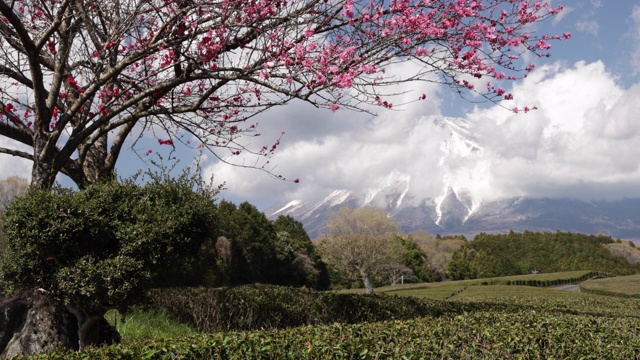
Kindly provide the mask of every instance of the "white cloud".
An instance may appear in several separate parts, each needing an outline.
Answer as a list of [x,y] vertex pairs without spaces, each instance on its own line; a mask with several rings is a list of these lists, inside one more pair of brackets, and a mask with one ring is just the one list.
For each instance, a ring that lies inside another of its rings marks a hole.
[[598,35],[599,27],[599,23],[594,19],[588,18],[590,19],[586,19],[576,22],[576,26],[578,30],[596,36]]
[[593,199],[640,196],[640,168],[637,161],[637,146],[640,142],[640,124],[637,120],[640,108],[636,100],[640,95],[640,85],[627,89],[622,89],[601,62],[589,63],[580,62],[565,70],[560,64],[542,67],[513,89],[518,96],[515,104],[520,107],[528,103],[537,105],[539,109],[527,114],[508,114],[498,108],[477,111],[469,115],[478,122],[477,130],[484,149],[484,160],[491,162],[490,171],[494,180],[493,186],[504,195],[555,196],[570,196]]
[[433,117],[423,117],[416,119],[386,117],[371,124],[355,119],[350,120],[363,126],[355,132],[345,132],[327,136],[320,140],[298,141],[282,149],[273,160],[278,163],[277,171],[300,178],[300,184],[276,181],[247,170],[215,165],[210,170],[214,172],[218,178],[227,181],[229,190],[232,195],[254,199],[280,199],[292,197],[312,198],[323,197],[335,189],[363,190],[376,185],[380,179],[385,177],[395,170],[408,174],[417,181],[413,184],[422,192],[437,193],[441,190],[442,168],[439,164],[440,143],[447,135],[442,129],[435,126]]
[[568,15],[575,10],[574,9],[573,7],[565,6],[563,10],[559,13],[554,16],[553,17],[551,21],[552,21],[552,25],[556,26],[558,24]]
[[[263,130],[263,137],[270,139],[285,131],[281,147],[271,161],[278,166],[273,173],[285,175],[289,180],[300,178],[299,184],[274,180],[268,175],[255,170],[233,167],[222,164],[215,164],[208,168],[209,173],[215,174],[216,179],[227,182],[227,189],[223,195],[256,201],[269,200],[274,201],[291,197],[322,198],[335,189],[365,189],[370,186],[375,186],[379,180],[395,170],[411,174],[416,181],[415,186],[430,193],[439,192],[442,185],[432,180],[442,178],[442,169],[439,164],[440,143],[446,136],[445,131],[434,124],[434,120],[439,118],[440,99],[438,95],[439,86],[429,83],[417,87],[415,83],[394,88],[399,95],[392,98],[393,103],[409,103],[401,108],[390,110],[375,108],[379,116],[343,110],[335,112],[316,109],[307,104],[297,102],[266,113],[261,117],[259,129]],[[427,97],[424,101],[413,101],[423,94]]]
[[[539,110],[516,114],[496,105],[476,110],[468,115],[473,124],[472,131],[483,150],[465,155],[447,154],[440,146],[449,136],[449,132],[433,123],[442,117],[435,107],[421,107],[424,103],[411,104],[405,112],[383,111],[377,119],[350,112],[309,111],[304,105],[295,105],[277,115],[275,122],[285,128],[291,123],[294,135],[272,161],[278,164],[277,172],[301,179],[300,184],[278,181],[256,171],[217,165],[211,167],[217,178],[227,181],[229,189],[222,195],[262,201],[267,205],[280,200],[296,198],[310,199],[323,197],[335,189],[366,190],[394,171],[411,176],[411,189],[406,201],[440,197],[449,186],[474,198],[476,202],[502,197],[522,196],[545,197],[578,197],[588,199],[606,199],[640,196],[640,168],[637,159],[637,146],[640,142],[640,123],[636,120],[640,111],[640,84],[624,90],[601,62],[588,63],[580,62],[568,67],[560,63],[538,67],[526,80],[517,83],[512,91],[518,96],[513,102],[513,107],[537,106]],[[437,97],[437,90],[432,88],[429,97]]]

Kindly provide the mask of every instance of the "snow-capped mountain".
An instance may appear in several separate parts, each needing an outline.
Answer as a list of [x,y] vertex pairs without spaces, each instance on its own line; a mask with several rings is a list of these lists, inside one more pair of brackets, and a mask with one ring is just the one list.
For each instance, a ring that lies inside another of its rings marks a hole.
[[362,207],[366,206],[384,209],[389,212],[394,212],[401,208],[403,199],[409,189],[410,177],[404,174],[398,172],[394,172],[387,177],[379,181],[378,187],[368,189],[361,194],[354,194],[350,191],[346,190],[336,190],[330,193],[323,199],[317,202],[309,202],[302,200],[294,200],[280,203],[273,206],[265,211],[266,216],[272,219],[282,215],[289,215],[303,222],[305,227],[312,237],[316,237],[322,231],[328,213],[332,211],[336,211],[341,207],[347,205],[353,207]]
[[[484,198],[482,192],[472,191],[477,182],[485,180],[489,175],[476,167],[465,172],[455,165],[461,162],[474,163],[481,158],[483,149],[479,141],[473,135],[473,123],[467,119],[443,118],[435,121],[433,125],[449,134],[441,143],[440,177],[436,179],[429,174],[412,177],[407,170],[397,169],[377,181],[375,186],[359,190],[336,189],[330,192],[320,201],[309,201],[304,199],[286,200],[267,209],[264,214],[273,219],[280,215],[289,215],[301,221],[313,239],[322,233],[327,215],[343,206],[380,208],[391,214],[400,224],[405,232],[426,230],[434,234],[462,234],[471,238],[479,232],[538,231],[567,231],[594,234],[602,233],[617,238],[640,240],[640,199],[626,199],[613,202],[587,202],[571,199],[539,199],[523,197],[511,197],[497,200]],[[440,194],[425,195],[414,190],[421,181],[432,181],[442,186]]]
[[[274,218],[280,215],[289,215],[302,221],[305,226],[313,237],[321,232],[328,212],[337,210],[340,206],[349,205],[356,208],[365,206],[383,209],[396,216],[410,218],[408,226],[412,228],[425,221],[424,217],[428,218],[427,223],[431,223],[430,230],[438,230],[457,228],[467,220],[475,210],[479,202],[468,195],[465,189],[454,189],[454,177],[447,168],[448,158],[453,157],[468,157],[482,150],[472,132],[472,122],[466,119],[445,117],[434,121],[433,125],[445,131],[448,135],[440,145],[442,156],[440,160],[440,166],[444,169],[445,179],[442,194],[426,201],[417,206],[407,204],[406,200],[411,187],[412,180],[411,176],[398,170],[393,171],[387,176],[378,180],[377,186],[364,190],[358,193],[343,189],[333,191],[320,201],[311,203],[302,199],[291,200],[276,204],[265,211],[268,217]],[[415,217],[418,213],[423,215]]]
[[[514,198],[484,203],[471,214],[469,209],[454,191],[450,191],[442,202],[438,202],[426,200],[419,205],[401,205],[393,210],[386,208],[406,233],[418,230],[426,230],[433,234],[462,234],[470,238],[481,232],[496,233],[505,233],[511,230],[518,232],[528,231],[564,231],[589,234],[604,234],[612,237],[633,240],[640,240],[640,199],[626,199],[610,202],[604,201],[588,202],[570,199],[548,199]],[[289,202],[266,209],[265,214],[272,219],[280,215],[289,215],[301,221],[312,238],[319,236],[323,231],[328,212],[339,211],[341,206],[348,205],[353,207],[370,206],[371,202],[365,205],[365,197],[358,197],[348,192],[342,192],[339,198],[335,192],[320,202],[308,204],[301,201]]]

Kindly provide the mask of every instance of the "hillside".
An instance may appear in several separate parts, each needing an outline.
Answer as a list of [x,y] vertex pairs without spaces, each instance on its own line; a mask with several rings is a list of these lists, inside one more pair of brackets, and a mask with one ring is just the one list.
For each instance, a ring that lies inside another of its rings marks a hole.
[[[630,242],[617,241],[609,237],[601,235],[588,235],[564,232],[552,232],[537,233],[526,231],[522,233],[511,232],[507,234],[488,234],[482,233],[476,236],[474,240],[454,253],[448,267],[448,272],[454,279],[477,278],[526,274],[533,272],[545,273],[593,269],[619,275],[640,273],[640,264],[636,263],[632,264],[627,259],[619,255],[619,248],[624,246],[628,247],[628,252],[636,254],[640,251]],[[613,244],[617,252],[610,251]]]

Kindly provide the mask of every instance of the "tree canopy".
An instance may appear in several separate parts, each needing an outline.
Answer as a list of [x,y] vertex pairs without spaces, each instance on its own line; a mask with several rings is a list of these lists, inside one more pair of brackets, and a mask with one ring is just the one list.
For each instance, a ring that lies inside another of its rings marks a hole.
[[[0,135],[14,142],[0,149],[2,154],[22,157],[33,162],[31,185],[37,188],[50,188],[59,172],[67,175],[81,188],[113,174],[115,165],[128,137],[135,143],[149,133],[162,145],[173,146],[180,142],[191,147],[205,147],[222,161],[272,171],[267,159],[278,146],[281,139],[249,140],[259,134],[256,114],[295,99],[323,108],[367,110],[366,104],[389,108],[393,106],[383,87],[401,82],[418,80],[444,84],[459,92],[474,91],[492,102],[513,99],[501,83],[522,77],[534,67],[521,61],[526,52],[540,57],[549,56],[550,40],[568,38],[570,34],[552,35],[529,33],[530,25],[558,13],[563,7],[552,7],[537,0],[425,1],[227,0],[217,1],[149,0],[88,1],[84,0],[0,0]],[[415,73],[401,79],[385,73],[385,68],[395,63],[413,61],[421,66]],[[255,162],[241,162],[235,157],[243,152],[256,154]],[[476,77],[487,87],[474,88]],[[416,101],[426,96],[416,94]]]
[[273,222],[268,220],[263,212],[247,202],[243,202],[239,206],[224,200],[219,203],[220,223],[220,232],[218,258],[219,282],[215,285],[235,285],[255,283],[262,283],[297,286],[305,286],[321,289],[328,288],[328,277],[326,267],[321,261],[309,237],[300,222],[290,217],[280,216]]

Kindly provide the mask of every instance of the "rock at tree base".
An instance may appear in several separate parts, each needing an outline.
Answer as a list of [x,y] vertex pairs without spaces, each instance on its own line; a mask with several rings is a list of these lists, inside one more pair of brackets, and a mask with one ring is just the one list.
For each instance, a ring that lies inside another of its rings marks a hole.
[[7,328],[3,326],[2,342],[2,351],[0,357],[9,358],[18,354],[35,354],[51,351],[59,347],[78,349],[77,324],[76,319],[60,305],[48,299],[36,290],[28,299],[23,297],[11,300],[2,306],[0,312],[3,323],[6,319]]
[[[61,347],[78,350],[78,328],[76,318],[60,304],[49,299],[42,293],[36,291],[30,296],[22,296],[11,298],[0,295],[0,358],[10,358],[19,354],[33,354],[49,352]],[[116,330],[105,320],[101,324],[100,332],[103,343],[108,344],[119,342],[120,337]]]

